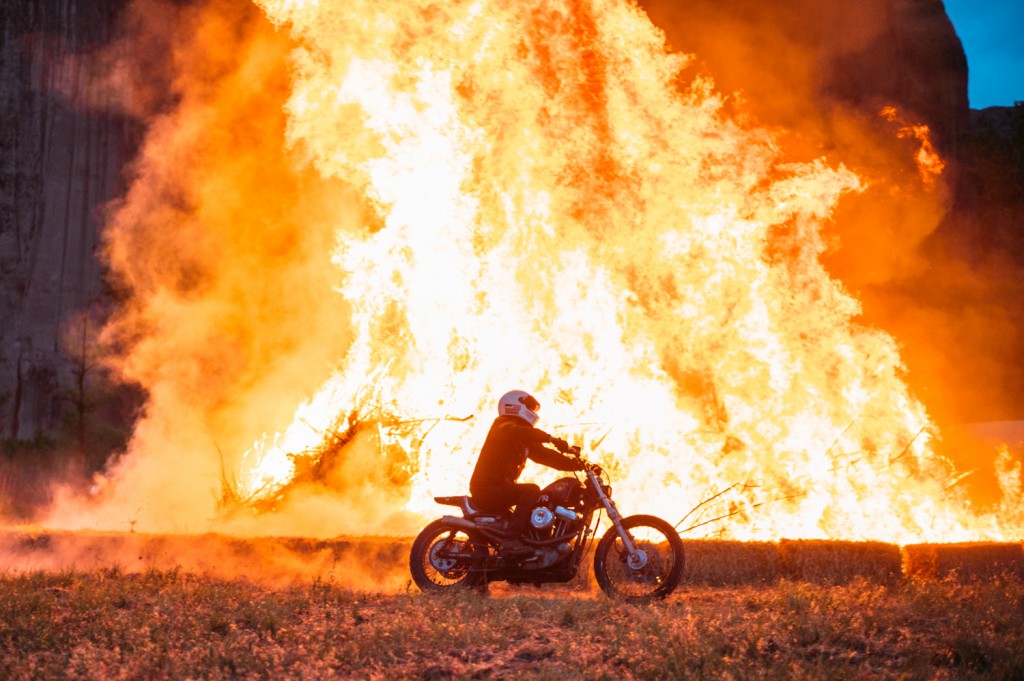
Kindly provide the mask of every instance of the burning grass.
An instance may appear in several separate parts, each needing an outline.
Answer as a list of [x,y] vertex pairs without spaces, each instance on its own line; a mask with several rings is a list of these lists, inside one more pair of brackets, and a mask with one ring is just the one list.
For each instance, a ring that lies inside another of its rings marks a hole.
[[1020,678],[1024,673],[1024,587],[1020,580],[910,580],[884,584],[859,578],[838,586],[790,582],[736,588],[684,587],[666,601],[644,608],[559,590],[495,589],[490,599],[470,594],[427,596],[416,593],[383,594],[359,593],[325,581],[275,588],[241,580],[211,578],[174,570],[129,574],[114,568],[83,572],[31,573],[0,578],[0,676],[7,678],[371,678],[723,678]]

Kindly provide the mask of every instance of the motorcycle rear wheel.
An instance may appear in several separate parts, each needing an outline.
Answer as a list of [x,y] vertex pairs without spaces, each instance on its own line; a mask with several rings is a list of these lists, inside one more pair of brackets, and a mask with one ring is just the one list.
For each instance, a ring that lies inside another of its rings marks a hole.
[[637,549],[637,553],[631,557],[615,527],[609,529],[598,544],[594,555],[594,569],[596,580],[601,588],[608,596],[632,602],[643,602],[663,598],[672,592],[681,580],[685,560],[682,539],[670,524],[659,518],[647,515],[636,515],[623,519],[622,524]]
[[424,592],[435,592],[478,587],[486,581],[483,565],[487,550],[485,545],[478,542],[463,529],[452,527],[439,519],[426,526],[414,540],[410,554],[410,572],[415,583]]

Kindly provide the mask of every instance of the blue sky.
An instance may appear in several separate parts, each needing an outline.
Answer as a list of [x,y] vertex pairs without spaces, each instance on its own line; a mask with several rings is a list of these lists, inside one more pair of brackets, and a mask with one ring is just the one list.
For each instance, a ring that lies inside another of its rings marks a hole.
[[963,44],[967,57],[969,73],[968,90],[971,107],[977,109],[993,106],[1011,106],[1016,101],[1024,101],[1024,0],[945,0],[946,9]]

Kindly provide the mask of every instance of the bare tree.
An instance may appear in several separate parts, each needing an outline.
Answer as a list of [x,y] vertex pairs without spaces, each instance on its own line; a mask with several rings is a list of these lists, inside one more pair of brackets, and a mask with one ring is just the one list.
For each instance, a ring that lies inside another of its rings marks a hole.
[[87,473],[89,455],[89,416],[95,409],[100,399],[98,384],[102,377],[102,353],[97,334],[102,327],[101,314],[95,306],[76,313],[65,326],[61,335],[62,348],[69,361],[71,383],[59,392],[61,399],[71,405],[71,416],[75,445],[75,454],[69,462],[72,469],[80,473]]

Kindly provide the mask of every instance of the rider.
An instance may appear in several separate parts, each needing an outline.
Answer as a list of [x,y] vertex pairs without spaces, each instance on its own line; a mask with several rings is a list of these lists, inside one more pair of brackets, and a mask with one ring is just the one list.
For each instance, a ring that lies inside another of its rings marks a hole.
[[[515,507],[508,529],[509,539],[502,543],[501,551],[507,555],[531,551],[519,538],[527,525],[533,506],[541,489],[534,483],[516,483],[527,459],[563,471],[584,470],[580,460],[558,453],[568,451],[568,442],[554,437],[535,427],[541,405],[534,397],[522,390],[514,390],[503,394],[498,403],[498,416],[492,424],[482,448],[470,482],[470,492],[475,503],[484,510],[493,513],[507,512],[511,506]],[[560,452],[547,448],[544,444],[553,444]]]

